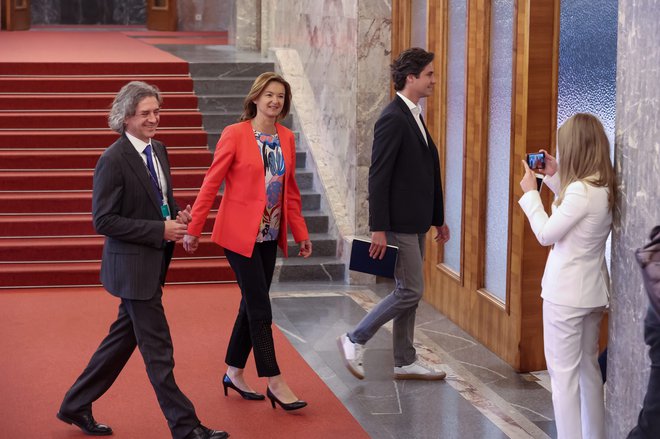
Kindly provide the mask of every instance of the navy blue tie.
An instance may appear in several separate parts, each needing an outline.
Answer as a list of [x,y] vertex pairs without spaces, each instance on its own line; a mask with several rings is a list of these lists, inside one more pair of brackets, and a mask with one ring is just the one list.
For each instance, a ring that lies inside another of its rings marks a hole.
[[158,175],[155,169],[152,156],[152,148],[151,144],[148,144],[143,152],[146,156],[147,162],[147,167],[149,172],[149,176],[152,184],[156,192],[157,197],[160,204],[163,205],[163,196],[159,181],[158,180]]

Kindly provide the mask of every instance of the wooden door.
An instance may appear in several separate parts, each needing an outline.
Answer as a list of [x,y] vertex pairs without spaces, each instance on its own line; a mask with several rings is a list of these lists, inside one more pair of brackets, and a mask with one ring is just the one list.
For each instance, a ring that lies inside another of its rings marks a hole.
[[147,0],[147,27],[149,30],[166,31],[177,31],[177,26],[178,15],[177,12],[177,4],[176,0]]
[[2,0],[2,28],[11,31],[24,30],[28,30],[31,24],[30,1],[28,0]]
[[[450,265],[446,248],[434,244],[429,232],[425,262],[426,301],[520,372],[544,369],[540,284],[548,249],[539,245],[516,201],[522,195],[518,183],[522,176],[520,162],[527,152],[537,151],[539,145],[553,145],[556,126],[556,82],[558,39],[558,0],[514,1],[510,17],[513,22],[512,57],[511,90],[507,98],[511,100],[510,155],[508,181],[508,221],[501,233],[506,235],[506,261],[502,264],[506,281],[503,300],[486,289],[486,234],[488,185],[497,177],[488,177],[487,166],[489,123],[491,29],[494,3],[489,0],[427,0],[427,48],[435,54],[436,87],[426,106],[428,128],[438,147],[446,196],[448,190],[447,177],[451,166],[461,166],[462,173],[454,172],[463,183],[459,193],[451,198],[460,214],[457,228],[451,230],[451,239],[458,243],[458,252]],[[410,44],[411,18],[414,14],[410,0],[392,0],[392,56]],[[450,121],[460,120],[460,126],[451,133],[462,132],[462,164],[449,160],[449,144],[457,144],[455,135],[450,141]],[[454,102],[449,93],[455,91],[449,80],[460,76],[464,108]],[[462,51],[449,44],[461,31],[465,35]],[[459,58],[464,62],[452,64],[464,66],[462,75],[448,63]],[[446,211],[454,205],[445,204]],[[546,206],[550,202],[546,191]]]

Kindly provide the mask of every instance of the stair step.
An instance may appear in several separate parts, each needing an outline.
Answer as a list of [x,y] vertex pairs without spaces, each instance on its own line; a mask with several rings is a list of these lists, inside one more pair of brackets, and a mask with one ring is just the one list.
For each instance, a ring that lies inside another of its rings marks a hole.
[[[0,130],[0,149],[41,148],[97,148],[101,146],[108,146],[116,141],[120,135],[110,129],[100,130]],[[178,146],[207,145],[207,133],[200,129],[159,129],[157,135],[157,139],[169,147]]]
[[240,115],[242,113],[245,96],[241,95],[233,95],[229,96],[225,95],[198,95],[198,105],[201,112],[205,114],[208,112],[232,112]]
[[[92,189],[93,183],[93,170],[39,170],[35,171],[0,171],[0,186],[4,191],[17,190],[25,190],[29,191],[46,190],[75,190]],[[206,168],[194,169],[180,169],[174,168],[171,170],[173,187],[192,188],[196,188],[200,187],[206,172]]]
[[[38,238],[0,238],[0,261],[9,262],[65,261],[74,259],[78,261],[101,260],[105,237],[98,235],[93,236],[50,237]],[[216,257],[225,256],[222,248],[210,240],[210,234],[206,234],[201,237],[199,247],[193,257]],[[182,245],[176,245],[174,256],[180,258],[191,257],[184,250]]]
[[[33,214],[29,215],[11,214],[0,214],[0,237],[42,237],[94,235],[96,232],[93,226],[92,213],[50,213],[45,214]],[[327,233],[329,217],[321,211],[302,211],[310,234],[321,233]],[[213,209],[208,216],[203,229],[204,233],[210,233],[218,211]]]
[[[108,125],[108,110],[103,111],[88,111],[84,112],[66,111],[12,112],[0,112],[0,129],[47,129],[51,128],[64,129],[105,129]],[[159,128],[202,128],[202,115],[196,110],[183,111],[171,110],[161,110]]]
[[[125,76],[80,76],[76,77],[58,76],[0,76],[0,93],[46,93],[50,92],[65,93],[117,93],[130,79]],[[154,75],[139,78],[144,82],[157,86],[160,90],[168,92],[191,92],[193,88],[192,78],[188,75]]]
[[[6,191],[13,191],[22,190],[26,191],[49,190],[83,190],[92,188],[94,171],[90,169],[84,170],[30,170],[26,171],[0,170],[0,187]],[[208,168],[204,167],[194,168],[176,168],[172,167],[171,172],[173,187],[190,188],[200,188]],[[298,170],[296,174],[296,180],[300,190],[312,189],[313,183],[313,175],[310,171]]]
[[82,62],[78,59],[66,61],[62,60],[54,63],[28,62],[21,60],[12,62],[4,59],[0,66],[0,75],[31,75],[44,76],[43,72],[49,69],[57,71],[58,75],[69,75],[76,77],[83,75],[112,75],[124,77],[126,82],[137,79],[136,77],[144,75],[152,76],[173,75],[188,75],[188,63],[184,61],[164,62],[143,61],[119,62],[112,61]]
[[[78,213],[74,214],[64,213],[47,213],[49,214],[34,215],[0,214],[0,237],[64,237],[94,235],[96,234],[91,213]],[[203,229],[204,232],[211,232],[217,211],[211,211]]]
[[278,260],[274,276],[274,280],[281,282],[321,281],[339,281],[344,280],[345,264],[332,257],[310,257],[306,259],[301,257],[288,257],[290,258]]
[[[70,286],[83,286],[100,285],[100,261],[87,261],[83,262],[37,263],[0,263],[0,288]],[[166,281],[170,283],[199,283],[225,281],[234,281],[235,277],[225,257],[220,258],[196,259],[173,259],[170,265]]]
[[254,78],[246,77],[223,77],[219,78],[209,77],[193,77],[193,88],[196,95],[247,95],[254,81]]
[[[116,93],[62,93],[40,94],[19,94],[12,92],[9,94],[0,94],[0,110],[22,111],[39,110],[69,110],[73,111],[80,110],[108,110],[111,106]],[[163,107],[169,109],[197,109],[198,105],[198,98],[192,93],[168,93],[162,92]]]
[[[318,257],[335,257],[337,252],[337,240],[326,233],[320,234],[314,233],[310,233],[310,240],[312,241],[313,249],[313,256]],[[291,237],[288,241],[288,253],[290,257],[298,254],[299,250],[299,246]],[[281,255],[281,250],[278,250],[278,254]]]
[[[0,150],[0,170],[37,169],[93,169],[104,149],[72,149],[68,150],[62,149]],[[212,155],[206,147],[168,147],[167,149],[170,163],[172,167],[201,167],[208,168],[212,161]]]
[[[87,191],[44,191],[0,192],[0,214],[13,213],[19,214],[24,213],[82,213],[91,212],[92,191]],[[320,209],[320,194],[310,191],[301,191],[302,207],[303,211],[315,211]],[[193,204],[198,193],[198,189],[174,190],[174,196],[179,206],[185,206],[189,204]],[[212,208],[216,210],[222,196],[217,196]]]
[[[73,254],[76,261],[97,260],[101,259],[105,237],[98,235],[88,236],[27,237],[10,237],[0,238],[0,262],[61,261],[71,260]],[[310,239],[313,244],[313,255],[324,257],[336,255],[336,240],[326,234],[311,234]],[[201,236],[198,248],[194,254],[195,257],[217,257],[225,255],[223,249],[211,240],[210,233],[206,233]],[[291,256],[298,254],[299,247],[292,239],[288,239],[288,251]],[[181,258],[189,257],[181,245],[176,245],[174,256]]]
[[[24,213],[38,214],[61,213],[87,213],[92,211],[92,189],[84,191],[33,191],[11,192],[0,192],[0,213],[15,213],[19,214]],[[174,189],[174,196],[177,202],[181,206],[192,205],[198,193],[198,189]],[[212,208],[216,209],[222,196],[218,196]]]
[[226,77],[250,77],[255,78],[262,73],[274,70],[274,63],[270,62],[196,62],[189,65],[190,73],[193,78],[198,77]]
[[203,126],[206,131],[217,132],[217,133],[221,132],[224,128],[239,121],[241,115],[241,111],[233,112],[207,112],[209,111],[203,113]]

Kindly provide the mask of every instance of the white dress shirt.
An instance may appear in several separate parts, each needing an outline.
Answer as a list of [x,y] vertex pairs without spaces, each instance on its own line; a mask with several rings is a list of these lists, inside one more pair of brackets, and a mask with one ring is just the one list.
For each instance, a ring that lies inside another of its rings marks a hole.
[[[167,195],[168,188],[166,179],[165,178],[163,170],[155,153],[153,145],[152,146],[152,159],[157,175],[158,180],[162,191],[163,203],[169,206]],[[144,151],[149,143],[146,143],[126,131],[125,133],[128,139],[138,152],[144,163],[146,172],[148,172],[147,159]]]
[[[598,187],[579,181],[570,184],[566,189],[563,201],[559,207],[552,205],[552,214],[549,218],[545,211],[538,191],[534,190],[527,192],[520,198],[519,203],[529,220],[532,229],[541,245],[548,246],[553,245],[547,260],[542,282],[542,298],[555,304],[580,308],[590,308],[607,305],[609,296],[609,277],[604,257],[606,241],[611,229],[612,217],[608,202],[609,189],[605,187]],[[559,172],[553,176],[544,178],[545,183],[556,195],[560,187]]]
[[425,142],[428,146],[428,141],[424,127],[420,116],[422,112],[421,106],[415,104],[401,93],[397,91],[397,94],[406,104],[412,113],[415,120],[421,132]]

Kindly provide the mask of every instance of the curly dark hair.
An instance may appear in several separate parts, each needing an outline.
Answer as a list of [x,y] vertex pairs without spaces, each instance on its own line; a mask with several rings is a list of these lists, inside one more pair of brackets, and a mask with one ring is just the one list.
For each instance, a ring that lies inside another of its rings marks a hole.
[[434,57],[434,53],[425,51],[424,49],[417,47],[412,47],[401,52],[395,61],[390,66],[391,73],[394,84],[394,88],[397,92],[403,90],[405,86],[407,75],[412,74],[418,78],[425,67],[433,61]]

